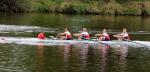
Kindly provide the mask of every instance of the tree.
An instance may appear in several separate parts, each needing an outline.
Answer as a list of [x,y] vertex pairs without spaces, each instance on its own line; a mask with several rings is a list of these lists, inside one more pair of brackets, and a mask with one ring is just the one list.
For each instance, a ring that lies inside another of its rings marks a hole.
[[32,3],[34,2],[31,2],[35,0],[1,0],[0,3],[0,11],[7,12],[19,12],[30,11],[32,7]]

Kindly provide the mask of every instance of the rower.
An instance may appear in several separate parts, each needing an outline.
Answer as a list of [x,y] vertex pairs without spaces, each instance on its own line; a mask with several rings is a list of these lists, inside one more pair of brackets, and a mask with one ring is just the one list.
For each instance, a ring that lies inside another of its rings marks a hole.
[[121,34],[113,35],[114,37],[118,38],[119,41],[129,41],[130,39],[128,32],[127,34],[127,29],[125,28],[123,28],[123,32]]
[[78,34],[78,33],[73,34],[73,35],[78,37],[79,40],[83,40],[81,39],[86,40],[90,39],[90,36],[88,32],[87,33],[87,28],[83,28],[81,33]]
[[101,34],[95,34],[96,37],[98,37],[98,40],[103,41],[109,41],[110,39],[110,38],[109,34],[108,34],[106,29],[103,29],[103,33]]
[[67,28],[65,28],[64,32],[59,34],[58,34],[57,38],[58,36],[60,40],[71,40],[72,39],[72,35],[71,34]]
[[45,33],[44,32],[40,32],[38,35],[38,39],[45,39]]

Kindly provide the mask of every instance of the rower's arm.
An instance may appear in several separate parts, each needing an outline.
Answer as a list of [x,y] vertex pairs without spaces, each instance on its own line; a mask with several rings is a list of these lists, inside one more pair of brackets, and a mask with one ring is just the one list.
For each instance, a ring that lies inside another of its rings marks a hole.
[[60,35],[65,35],[67,33],[63,32],[65,33],[60,33]]
[[104,34],[95,34],[95,36],[102,36]]
[[75,33],[75,34],[72,35],[77,36],[81,35],[82,34]]

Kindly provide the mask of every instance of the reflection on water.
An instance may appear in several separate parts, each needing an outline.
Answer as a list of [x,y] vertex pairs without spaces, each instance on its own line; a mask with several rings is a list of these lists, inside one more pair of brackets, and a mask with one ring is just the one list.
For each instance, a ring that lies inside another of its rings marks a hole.
[[80,61],[81,67],[80,68],[81,72],[85,72],[88,71],[87,64],[88,64],[88,60],[87,62],[88,57],[89,45],[87,44],[83,44],[85,45],[81,45],[80,53],[79,57],[80,55]]
[[[0,54],[1,52],[0,59],[0,63],[1,67],[0,65],[0,71],[3,72],[23,72],[27,71],[27,72],[31,70],[28,68],[32,68],[33,67],[28,67],[28,64],[30,64],[30,61],[33,60],[35,55],[34,56],[30,58],[28,55],[30,53],[24,51],[26,51],[27,50],[25,46],[22,47],[17,45],[7,45],[7,47],[4,43],[4,46],[2,43],[1,48]],[[33,61],[31,65],[34,65],[34,63]],[[31,50],[30,52],[32,52]]]
[[100,65],[100,72],[107,72],[107,65],[108,67],[107,62],[107,57],[110,47],[107,45],[103,46],[99,45],[98,49],[100,52],[101,59],[100,62],[99,67]]
[[113,53],[114,52],[113,56],[116,56],[114,60],[112,69],[117,71],[118,72],[126,72],[127,68],[126,70],[127,66],[127,59],[126,59],[128,52],[128,46],[124,45],[120,45],[120,47],[118,44],[118,47],[112,48]]
[[[150,66],[148,61],[150,57],[149,55],[150,53],[149,49],[143,48],[130,48],[129,46],[123,45],[119,45],[115,47],[111,47],[107,45],[103,44],[99,44],[91,45],[86,43],[84,44],[79,44],[73,45],[69,44],[57,46],[46,46],[40,45],[36,46],[20,45],[7,44],[7,47],[5,44],[1,44],[0,55],[0,71],[5,72],[3,71],[8,71],[27,72],[61,72],[108,72],[135,72],[138,68],[141,72],[141,70],[150,70],[148,67]],[[139,63],[143,65],[139,67]],[[132,65],[135,66],[137,67],[132,67]],[[143,68],[146,67],[147,69]]]
[[44,63],[44,58],[45,60],[44,55],[44,46],[42,45],[38,45],[37,48],[37,56],[36,54],[38,62],[39,67],[38,65],[39,69],[38,67],[38,72],[39,72],[43,71]]
[[71,45],[69,43],[67,46],[66,44],[63,48],[63,59],[64,63],[63,70],[65,72],[67,72],[70,66],[69,65],[70,57]]

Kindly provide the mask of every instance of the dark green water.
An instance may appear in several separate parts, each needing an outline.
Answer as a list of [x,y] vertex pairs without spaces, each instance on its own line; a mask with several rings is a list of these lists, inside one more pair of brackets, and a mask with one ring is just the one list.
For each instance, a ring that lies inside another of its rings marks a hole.
[[[114,47],[110,47],[106,45],[102,44],[93,45],[87,44],[73,44],[59,45],[43,46],[27,45],[7,44],[0,44],[0,72],[149,72],[150,70],[150,52],[149,48],[134,48],[129,46],[123,45],[118,45]],[[40,14],[35,13],[29,14],[8,14],[0,13],[0,32],[1,36],[5,36],[32,37],[36,37],[37,33],[41,31],[45,31],[47,36],[51,35],[55,35],[60,32],[66,27],[67,27],[72,30],[70,31],[73,33],[80,31],[82,27],[87,27],[90,33],[93,34],[99,32],[104,28],[107,28],[110,34],[112,35],[121,32],[122,28],[126,27],[131,35],[132,39],[135,40],[143,40],[150,41],[150,18],[144,18],[133,16],[118,16],[116,17],[112,16],[108,16],[86,15],[73,15],[51,14]]]
[[[12,28],[5,28],[0,31],[8,32],[10,33],[1,34],[5,36],[7,35],[10,36],[24,36],[35,37],[39,31],[43,31],[47,32],[47,36],[51,35],[55,35],[60,32],[62,32],[65,27],[69,28],[72,33],[74,33],[80,31],[83,27],[87,27],[90,33],[91,34],[93,35],[95,33],[101,32],[103,28],[106,28],[111,35],[122,31],[122,28],[127,28],[129,33],[131,34],[131,38],[134,40],[144,40],[148,41],[150,40],[149,35],[150,37],[150,18],[148,17],[144,18],[136,16],[108,16],[90,15],[71,15],[53,14],[44,14],[40,13],[24,14],[12,14],[0,13],[0,24],[9,25],[15,25],[28,26],[33,27],[31,26],[36,26],[43,27],[40,29],[34,29],[27,27],[26,28],[28,29],[17,29],[20,28],[15,26]],[[7,26],[10,27],[12,26]]]

